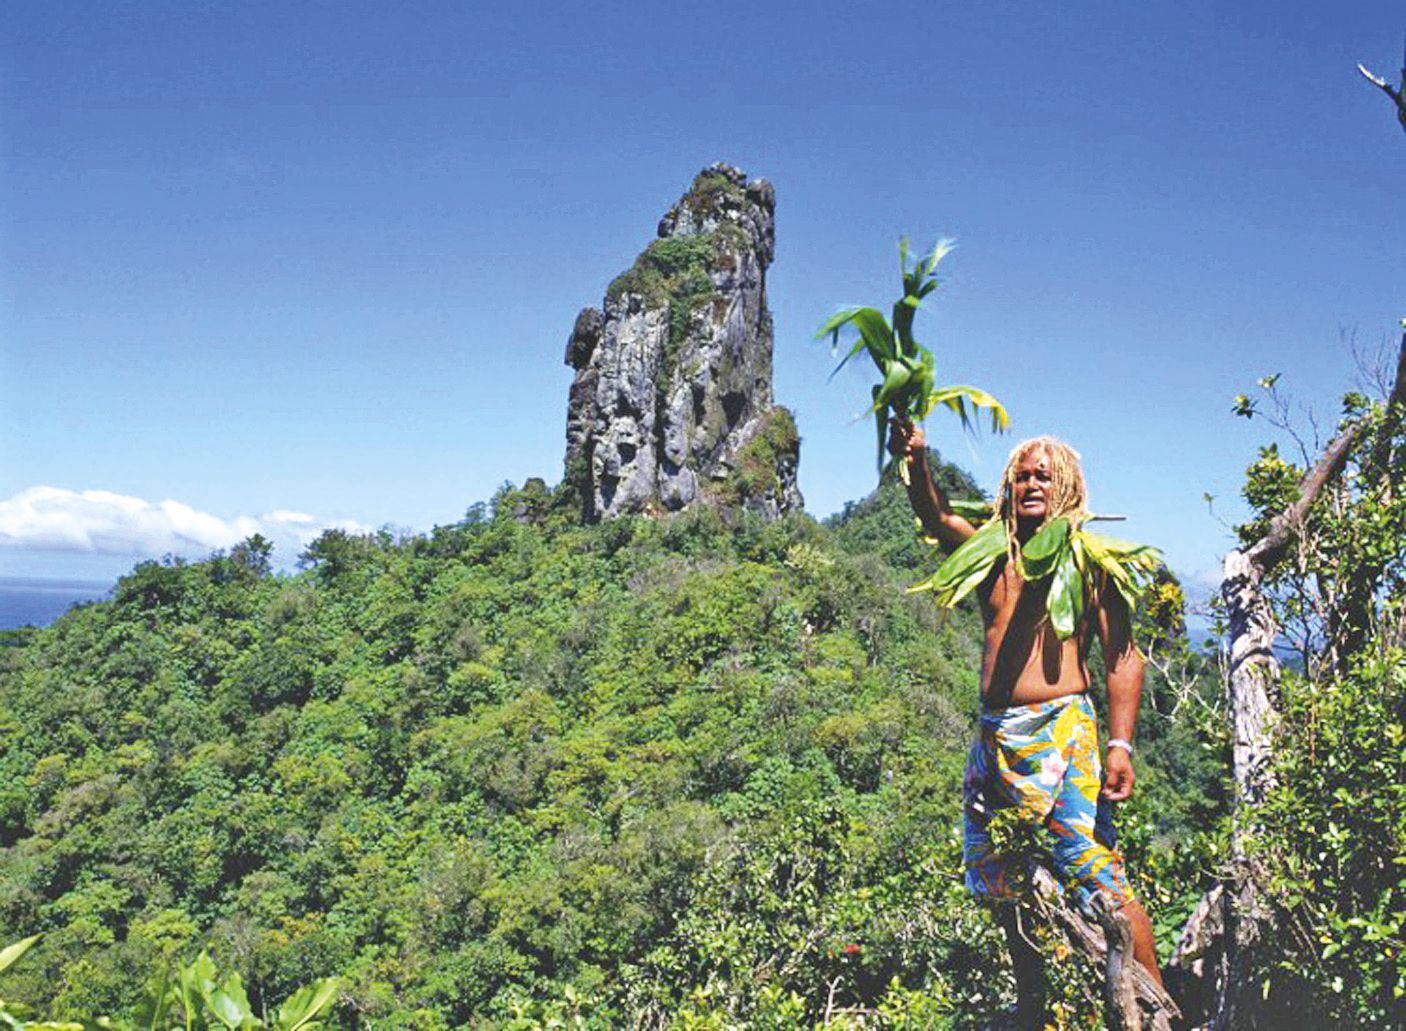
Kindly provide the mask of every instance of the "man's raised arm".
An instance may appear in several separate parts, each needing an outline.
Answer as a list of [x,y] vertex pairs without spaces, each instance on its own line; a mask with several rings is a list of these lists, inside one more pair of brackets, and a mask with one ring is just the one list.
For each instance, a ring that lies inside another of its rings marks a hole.
[[910,473],[907,491],[911,506],[923,525],[925,533],[940,540],[948,547],[958,546],[976,532],[970,521],[952,511],[945,496],[932,477],[926,454],[925,436],[922,429],[906,419],[892,419],[887,449],[898,459],[906,462]]

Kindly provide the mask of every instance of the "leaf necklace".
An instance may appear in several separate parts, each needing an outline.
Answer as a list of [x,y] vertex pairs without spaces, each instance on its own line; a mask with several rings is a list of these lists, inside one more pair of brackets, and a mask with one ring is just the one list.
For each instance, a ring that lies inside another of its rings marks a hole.
[[[1013,548],[1005,521],[993,515],[977,532],[952,552],[928,580],[908,588],[908,592],[931,591],[939,607],[951,609],[988,577],[1000,559],[1014,552],[1021,577],[1028,582],[1051,578],[1046,598],[1047,615],[1060,640],[1071,637],[1084,612],[1086,594],[1096,590],[1098,573],[1102,572],[1115,586],[1132,611],[1152,575],[1163,563],[1159,549],[1146,545],[1138,545],[1086,530],[1067,515],[1050,520],[1017,550]],[[970,517],[990,507],[968,502],[954,502],[951,507]]]

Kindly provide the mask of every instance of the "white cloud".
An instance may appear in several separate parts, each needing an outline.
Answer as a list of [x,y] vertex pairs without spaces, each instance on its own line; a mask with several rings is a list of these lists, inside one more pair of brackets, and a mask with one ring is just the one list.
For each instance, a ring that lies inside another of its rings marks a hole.
[[102,490],[75,491],[48,486],[34,486],[0,502],[0,548],[88,553],[154,558],[169,554],[201,559],[213,550],[227,548],[258,532],[274,542],[276,558],[288,563],[311,541],[327,529],[336,528],[365,533],[369,528],[353,521],[324,521],[305,513],[279,509],[259,517],[240,516],[227,520],[171,499],[155,502]]
[[1194,589],[1207,592],[1219,592],[1223,577],[1223,569],[1219,565],[1200,567],[1188,575],[1181,575],[1184,588],[1189,591]]

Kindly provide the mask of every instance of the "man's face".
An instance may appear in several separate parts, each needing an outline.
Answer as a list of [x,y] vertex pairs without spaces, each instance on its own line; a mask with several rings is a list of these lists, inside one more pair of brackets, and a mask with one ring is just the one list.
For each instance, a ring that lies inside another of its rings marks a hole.
[[1025,454],[1018,462],[1012,486],[1012,499],[1013,510],[1018,519],[1040,521],[1047,516],[1051,483],[1051,470],[1049,456],[1043,448],[1035,448]]

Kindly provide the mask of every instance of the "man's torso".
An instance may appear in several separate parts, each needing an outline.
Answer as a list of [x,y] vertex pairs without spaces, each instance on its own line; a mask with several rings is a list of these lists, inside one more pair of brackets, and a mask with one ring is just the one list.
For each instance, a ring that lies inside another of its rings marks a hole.
[[1008,561],[1001,561],[979,590],[984,627],[981,691],[982,704],[992,708],[1045,701],[1088,690],[1089,682],[1086,660],[1089,641],[1089,618],[1082,621],[1071,638],[1060,642],[1045,612],[1049,580],[1026,582]]

